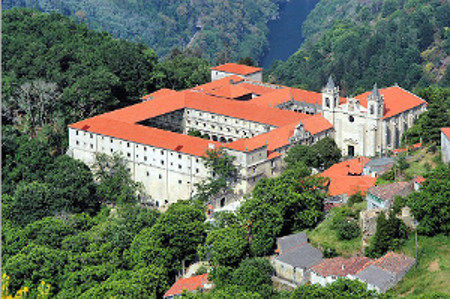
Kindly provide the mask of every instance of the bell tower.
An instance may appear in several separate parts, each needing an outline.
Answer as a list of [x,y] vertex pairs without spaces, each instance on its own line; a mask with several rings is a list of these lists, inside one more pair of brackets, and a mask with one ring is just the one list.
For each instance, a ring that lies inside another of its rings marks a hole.
[[322,116],[328,120],[334,127],[335,124],[335,114],[336,110],[339,105],[339,87],[336,87],[331,75],[330,76],[326,85],[322,90]]
[[368,96],[367,100],[367,104],[368,114],[369,118],[381,119],[384,115],[384,97],[380,94],[376,83],[375,83],[373,87],[372,93]]

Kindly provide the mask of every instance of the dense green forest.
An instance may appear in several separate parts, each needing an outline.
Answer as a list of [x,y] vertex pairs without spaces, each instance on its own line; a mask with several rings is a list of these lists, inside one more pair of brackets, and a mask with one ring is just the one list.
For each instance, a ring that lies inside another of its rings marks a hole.
[[[162,213],[137,205],[139,185],[133,182],[120,157],[98,156],[96,171],[92,172],[82,163],[64,155],[67,148],[66,124],[77,120],[136,102],[141,96],[158,88],[187,88],[207,81],[209,63],[193,51],[173,50],[165,61],[159,61],[155,53],[143,44],[114,39],[110,34],[97,32],[57,13],[46,14],[27,9],[14,9],[3,12],[2,25],[3,74],[2,87],[2,272],[8,274],[8,291],[13,294],[21,288],[28,287],[32,299],[41,289],[50,285],[49,296],[59,298],[110,298],[146,298],[161,297],[174,281],[184,265],[209,257],[211,278],[217,287],[210,293],[191,296],[210,298],[244,297],[249,298],[378,298],[390,297],[370,292],[359,282],[344,280],[323,288],[316,286],[302,286],[291,292],[275,290],[270,279],[274,269],[263,256],[273,253],[276,237],[306,229],[313,229],[323,220],[324,181],[311,175],[310,167],[328,167],[341,157],[332,139],[325,139],[311,148],[301,146],[291,149],[286,160],[288,167],[280,177],[261,179],[236,214],[226,213],[216,215],[216,226],[206,225],[204,198],[175,203]],[[449,166],[440,166],[428,174],[423,190],[405,199],[423,225],[418,233],[430,236],[448,233],[448,216],[442,206],[448,206]],[[421,96],[430,101],[429,112],[423,115],[408,139],[429,137],[430,142],[438,141],[438,127],[447,121],[449,88],[431,87],[421,91]],[[226,187],[233,169],[223,155],[213,155],[204,161],[219,176],[203,184],[206,196]],[[398,236],[383,236],[374,251],[377,255],[386,249],[386,241]]]
[[306,40],[298,51],[285,62],[274,62],[267,77],[274,82],[316,90],[320,90],[331,73],[340,86],[345,96],[367,90],[376,82],[381,86],[390,86],[396,83],[405,88],[410,90],[417,86],[424,87],[432,83],[450,84],[450,69],[447,61],[450,54],[450,5],[449,1],[431,0],[392,0],[356,1],[332,0],[328,1],[320,1],[304,22],[303,29]]
[[2,2],[3,9],[8,9],[14,7],[32,7],[44,12],[51,12],[55,11],[87,24],[89,28],[110,32],[114,37],[143,43],[151,47],[160,56],[167,57],[172,49],[189,47],[198,52],[202,52],[203,56],[211,61],[217,60],[224,62],[249,56],[256,60],[260,58],[267,47],[267,21],[277,17],[279,4],[286,0],[255,0],[251,1],[233,0],[220,1],[202,0],[141,0],[135,1],[113,0],[91,0],[85,1],[71,0],[67,1],[33,0],[7,0]]

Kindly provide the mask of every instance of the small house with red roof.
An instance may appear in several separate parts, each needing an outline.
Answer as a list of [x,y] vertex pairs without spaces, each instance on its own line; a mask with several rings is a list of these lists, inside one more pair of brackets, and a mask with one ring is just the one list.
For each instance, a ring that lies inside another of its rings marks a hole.
[[415,259],[399,253],[389,252],[382,257],[378,259],[354,275],[349,275],[349,279],[356,279],[366,283],[369,290],[375,290],[380,293],[383,293],[392,288],[402,279],[415,263]]
[[168,299],[172,299],[177,297],[181,297],[182,293],[185,292],[195,293],[198,292],[203,292],[212,288],[213,287],[212,282],[208,281],[208,274],[202,274],[204,275],[199,275],[187,278],[182,278],[176,281],[171,287],[164,295],[163,298]]
[[311,284],[319,284],[323,286],[335,282],[339,278],[344,278],[350,275],[354,275],[362,270],[373,262],[370,258],[363,256],[355,256],[350,258],[338,257],[325,259],[321,262],[311,267]]
[[414,191],[413,184],[409,182],[394,182],[394,183],[372,187],[367,190],[366,201],[367,199],[367,210],[376,209],[388,209],[393,206],[395,197],[398,196],[404,197],[410,194]]
[[449,163],[450,161],[450,127],[446,128],[441,128],[441,147],[442,159],[444,163]]
[[346,202],[349,196],[351,196],[359,192],[364,195],[367,189],[373,186],[375,186],[376,178],[369,175],[364,175],[363,172],[364,166],[371,160],[364,157],[359,157],[331,165],[332,166],[318,175],[329,179],[328,186],[328,197],[325,202],[325,209],[328,210],[334,206],[338,206]]

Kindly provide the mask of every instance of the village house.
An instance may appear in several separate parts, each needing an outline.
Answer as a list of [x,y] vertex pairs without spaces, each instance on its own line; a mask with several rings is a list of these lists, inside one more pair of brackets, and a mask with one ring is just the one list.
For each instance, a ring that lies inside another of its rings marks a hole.
[[388,252],[387,254],[375,261],[370,265],[354,275],[349,275],[349,279],[356,279],[366,283],[369,290],[375,290],[380,293],[383,293],[392,288],[402,279],[415,263],[415,259],[402,254],[392,252]]
[[364,165],[363,173],[364,175],[368,175],[373,177],[377,177],[391,170],[394,164],[394,159],[390,157],[382,157],[380,158],[375,158],[368,162]]
[[319,284],[323,286],[335,282],[339,278],[344,278],[350,275],[354,275],[362,270],[371,264],[372,260],[370,258],[363,256],[355,256],[350,258],[338,257],[325,259],[319,263],[311,267],[311,284]]
[[277,278],[284,280],[289,284],[299,285],[304,284],[310,281],[311,277],[310,267],[321,261],[323,256],[320,250],[317,249],[309,244],[305,233],[299,233],[279,238],[277,240],[277,249],[276,251],[278,254],[272,261],[276,274]]
[[396,182],[390,184],[372,187],[367,190],[366,201],[367,199],[367,210],[376,209],[378,208],[383,209],[388,209],[393,206],[395,197],[398,196],[404,197],[408,195],[414,191],[413,184],[409,182]]
[[328,188],[328,196],[325,202],[325,210],[328,210],[335,206],[339,206],[347,202],[348,198],[349,197],[359,192],[364,196],[367,189],[373,186],[375,186],[376,178],[369,175],[364,175],[363,169],[370,161],[370,159],[362,157],[352,159],[335,164],[318,175],[329,179]]
[[182,278],[176,281],[167,292],[163,296],[164,299],[171,299],[176,298],[181,296],[183,292],[191,292],[189,293],[203,292],[212,289],[213,285],[212,282],[208,281],[208,274],[202,274],[204,275],[199,275],[186,278]]

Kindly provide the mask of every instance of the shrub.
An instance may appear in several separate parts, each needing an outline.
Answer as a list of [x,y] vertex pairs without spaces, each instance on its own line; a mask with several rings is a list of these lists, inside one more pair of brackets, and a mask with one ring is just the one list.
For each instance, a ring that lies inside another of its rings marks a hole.
[[339,239],[344,240],[350,240],[355,238],[359,236],[361,232],[359,227],[357,221],[352,219],[353,220],[349,220],[342,222],[336,227]]

